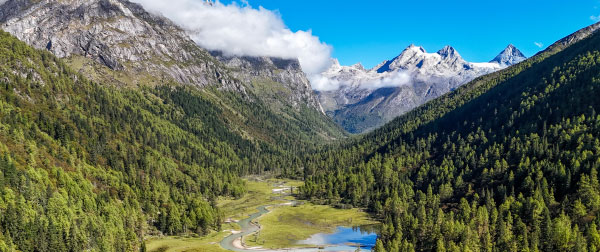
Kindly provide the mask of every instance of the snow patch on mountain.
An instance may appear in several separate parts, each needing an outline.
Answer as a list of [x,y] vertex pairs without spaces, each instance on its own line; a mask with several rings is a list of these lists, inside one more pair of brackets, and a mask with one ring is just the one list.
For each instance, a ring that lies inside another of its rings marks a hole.
[[321,104],[326,111],[337,122],[350,132],[358,133],[375,128],[404,113],[428,101],[453,90],[477,77],[497,71],[526,59],[524,55],[511,44],[505,49],[492,61],[483,63],[475,63],[464,60],[457,50],[450,46],[446,46],[435,53],[428,53],[423,47],[411,45],[395,58],[383,62],[371,69],[365,69],[359,63],[352,66],[342,66],[335,60],[329,69],[318,76],[311,78],[313,90],[316,90]]
[[505,67],[508,66],[513,65],[525,60],[526,58],[524,54],[511,44],[501,52],[497,57],[493,59],[490,63],[496,63],[500,65]]
[[434,53],[427,53],[424,48],[410,45],[398,56],[391,60],[383,62],[372,69],[367,70],[359,64],[351,66],[341,66],[336,59],[329,69],[313,80],[313,89],[320,91],[328,91],[340,89],[345,86],[363,89],[375,89],[385,87],[395,87],[410,84],[413,79],[425,80],[429,78],[434,79],[454,79],[461,84],[484,74],[488,74],[524,60],[525,56],[511,44],[493,60],[487,63],[474,63],[465,61],[453,47],[447,46]]
[[384,74],[381,74],[375,71],[365,69],[360,63],[350,66],[341,66],[337,60],[333,60],[332,66],[325,72],[320,75],[313,76],[312,83],[313,89],[321,91],[327,91],[336,90],[344,86],[360,87],[366,89],[376,89],[386,87],[394,87],[409,84],[412,77],[407,72],[403,71],[396,71]]

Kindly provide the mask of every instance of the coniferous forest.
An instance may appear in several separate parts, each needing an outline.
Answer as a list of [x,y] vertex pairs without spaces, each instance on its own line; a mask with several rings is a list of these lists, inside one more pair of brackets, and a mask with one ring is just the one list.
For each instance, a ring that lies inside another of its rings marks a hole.
[[319,111],[304,105],[279,108],[287,113],[278,113],[250,91],[246,96],[212,86],[200,88],[169,81],[156,85],[124,86],[92,80],[46,50],[35,49],[7,33],[0,31],[0,251],[144,251],[147,236],[206,235],[221,229],[225,216],[217,204],[218,199],[237,199],[247,194],[246,176],[257,175],[304,180],[296,196],[306,201],[342,208],[362,208],[383,224],[373,251],[381,252],[420,251],[600,251],[600,34],[595,33],[577,42],[558,43],[519,64],[476,79],[399,117],[382,127],[364,135],[350,136]]
[[[307,109],[298,113],[300,119],[285,120],[271,112],[258,102],[251,102],[219,90],[200,90],[171,83],[155,87],[119,87],[92,82],[70,69],[65,63],[48,52],[33,49],[7,33],[0,33],[0,251],[80,251],[91,249],[102,251],[136,251],[142,247],[144,236],[159,232],[166,235],[193,233],[201,235],[220,229],[223,216],[215,204],[217,197],[239,197],[245,193],[245,184],[239,177],[249,174],[280,174],[292,177],[300,176],[301,168],[298,156],[301,150],[310,150],[310,143],[317,137],[310,128],[318,118]],[[234,116],[221,107],[223,100],[239,109]],[[238,131],[250,132],[254,138],[241,137]],[[334,135],[337,128],[330,126]]]
[[305,198],[329,204],[364,207],[383,220],[384,226],[375,251],[598,251],[600,247],[600,184],[598,171],[600,167],[600,88],[600,33],[565,48],[553,47],[516,66],[478,79],[395,120],[378,130],[339,148],[327,149],[308,158],[305,170],[306,185],[301,190]]

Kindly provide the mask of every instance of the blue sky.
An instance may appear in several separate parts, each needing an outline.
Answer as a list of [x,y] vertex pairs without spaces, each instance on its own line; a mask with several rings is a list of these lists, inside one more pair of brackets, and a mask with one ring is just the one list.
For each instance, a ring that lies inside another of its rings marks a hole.
[[[310,30],[324,42],[333,47],[333,57],[338,58],[343,65],[350,65],[360,61],[367,67],[371,67],[386,59],[392,58],[399,54],[404,48],[412,43],[423,46],[428,52],[434,52],[446,45],[453,45],[467,61],[480,62],[489,61],[511,42],[529,57],[541,50],[535,43],[542,43],[544,48],[557,40],[579,29],[594,23],[592,16],[600,16],[600,0],[576,0],[572,1],[558,0],[510,0],[504,1],[470,0],[446,1],[438,0],[402,1],[398,0],[364,1],[349,0],[345,1],[331,0],[247,0],[253,8],[263,7],[278,12],[287,26],[293,31],[302,30]],[[233,0],[222,0],[223,4]]]

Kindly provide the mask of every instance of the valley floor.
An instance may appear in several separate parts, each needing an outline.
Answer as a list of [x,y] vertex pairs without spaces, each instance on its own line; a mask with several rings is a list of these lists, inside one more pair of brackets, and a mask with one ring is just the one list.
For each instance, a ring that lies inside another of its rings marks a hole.
[[333,233],[339,225],[349,227],[376,223],[364,212],[358,209],[336,209],[329,206],[315,205],[302,201],[297,201],[289,192],[302,185],[301,181],[275,179],[263,179],[252,178],[246,180],[248,192],[240,199],[221,198],[218,204],[225,216],[222,231],[213,233],[203,237],[185,237],[179,236],[152,238],[146,241],[147,251],[166,252],[201,251],[228,251],[220,245],[221,241],[230,235],[241,231],[239,221],[259,212],[258,208],[265,205],[269,211],[255,220],[260,227],[259,231],[251,233],[243,237],[243,241],[236,239],[231,245],[238,248],[242,246],[258,250],[263,249],[275,249],[307,247],[312,245],[298,245],[297,241],[308,239],[313,235],[319,233]]

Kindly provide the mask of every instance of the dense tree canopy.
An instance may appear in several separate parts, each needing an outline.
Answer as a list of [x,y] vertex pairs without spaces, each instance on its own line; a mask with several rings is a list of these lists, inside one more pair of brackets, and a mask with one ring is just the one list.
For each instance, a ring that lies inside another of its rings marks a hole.
[[297,118],[285,118],[254,99],[211,88],[201,89],[169,83],[155,87],[143,86],[132,88],[92,82],[70,69],[63,61],[44,51],[35,50],[6,33],[0,31],[0,251],[15,249],[23,251],[135,251],[142,247],[144,235],[160,233],[170,235],[185,233],[205,234],[220,227],[222,216],[215,204],[218,197],[238,197],[245,193],[245,183],[239,178],[246,174],[267,173],[297,176],[302,173],[298,156],[302,151],[311,149],[315,142],[323,139],[320,129],[335,136],[343,135],[314,110],[303,108],[289,112]]
[[122,87],[90,81],[47,52],[32,49],[6,33],[0,32],[0,250],[43,251],[133,251],[143,248],[143,237],[149,234],[207,233],[220,228],[222,215],[216,205],[217,197],[239,197],[245,193],[244,175],[265,173],[304,178],[306,183],[299,191],[304,198],[341,207],[365,207],[384,222],[375,251],[600,251],[600,114],[600,34],[565,48],[552,48],[508,69],[482,77],[399,118],[371,133],[334,146],[320,147],[317,142],[344,135],[313,109],[284,107],[286,116],[276,112],[250,94],[245,97],[226,91],[209,88],[202,89],[170,83],[157,86]]
[[375,251],[599,251],[600,201],[600,116],[596,112],[600,109],[600,35],[596,34],[563,50],[549,50],[511,68],[480,78],[393,121],[384,127],[341,147],[331,148],[308,158],[305,172],[306,184],[301,190],[304,197],[325,203],[366,207],[384,221],[383,231]]

